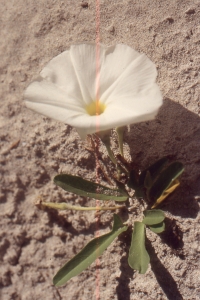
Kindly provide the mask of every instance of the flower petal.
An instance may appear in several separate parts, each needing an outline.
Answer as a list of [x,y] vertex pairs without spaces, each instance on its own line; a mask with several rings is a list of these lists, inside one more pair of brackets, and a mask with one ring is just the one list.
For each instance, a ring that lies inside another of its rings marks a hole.
[[75,98],[80,102],[82,102],[82,96],[80,88],[72,62],[71,61],[70,52],[69,50],[60,54],[52,59],[44,68],[41,72],[40,74],[43,79],[54,84],[67,93],[68,96]]
[[69,51],[65,51],[51,60],[43,69],[40,74],[41,76],[37,78],[37,81],[32,82],[28,87],[25,92],[25,102],[27,107],[44,115],[57,120],[67,123],[69,116],[71,117],[76,115],[81,112],[85,114],[84,103],[81,92],[70,56]]
[[107,109],[105,110],[104,115],[106,118],[107,123],[113,123],[109,125],[115,127],[122,126],[154,119],[159,109],[162,104],[162,96],[158,87],[155,83],[152,87],[146,90],[146,93],[142,93],[134,95],[127,95],[126,97],[122,95],[117,98],[117,101],[114,101],[114,97],[110,102]]
[[101,67],[100,81],[101,89],[101,98],[102,100],[102,96],[107,89],[110,89],[115,82],[124,72],[130,65],[132,63],[139,57],[143,55],[139,53],[130,47],[126,45],[120,44],[112,46],[111,46],[107,48],[105,54],[105,58]]
[[77,99],[67,96],[65,91],[59,88],[55,84],[46,81],[40,78],[41,81],[36,81],[31,83],[28,87],[25,92],[25,102],[27,107],[46,116],[62,122],[68,123],[69,118],[75,117],[80,114],[85,114],[85,110],[82,103],[80,103]]
[[82,44],[72,45],[70,49],[71,58],[81,90],[83,99],[86,105],[96,100],[98,80],[97,81],[98,72],[101,68],[104,59],[106,47],[101,44],[99,53],[94,43],[88,43]]
[[[121,72],[119,75],[103,94],[101,98],[103,102],[106,101],[106,105],[109,101],[110,95],[112,99],[118,97],[122,96],[126,97],[131,95],[132,96],[142,92],[152,86],[156,79],[157,73],[155,65],[148,58],[145,54],[140,54],[135,51],[133,49],[133,54],[136,52],[135,57]],[[108,70],[109,65],[104,69]],[[131,59],[131,52],[130,54],[129,53]],[[104,77],[106,76],[101,76]]]

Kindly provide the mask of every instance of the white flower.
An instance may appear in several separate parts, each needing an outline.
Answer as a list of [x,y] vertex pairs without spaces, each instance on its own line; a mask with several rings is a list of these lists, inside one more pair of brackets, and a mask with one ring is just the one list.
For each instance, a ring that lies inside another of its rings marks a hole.
[[120,44],[108,47],[100,45],[99,53],[94,43],[87,43],[83,44],[72,45],[70,49],[53,58],[41,72],[40,77],[29,85],[25,92],[25,101],[27,107],[46,116],[70,125],[76,128],[81,138],[85,138],[87,134],[108,130],[113,128],[153,119],[156,115],[160,106],[162,105],[162,97],[159,88],[155,82],[157,74],[155,65],[148,59],[146,55],[139,53],[128,46]]

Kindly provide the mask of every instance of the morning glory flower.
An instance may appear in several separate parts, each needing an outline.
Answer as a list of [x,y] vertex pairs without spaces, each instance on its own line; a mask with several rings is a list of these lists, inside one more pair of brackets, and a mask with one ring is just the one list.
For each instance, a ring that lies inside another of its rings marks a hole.
[[81,138],[85,138],[87,134],[92,134],[98,132],[106,131],[114,128],[154,119],[162,103],[162,96],[156,81],[157,73],[155,65],[145,54],[141,54],[128,46],[120,44],[108,47],[99,44],[98,52],[95,43],[74,44],[66,51],[53,58],[41,72],[39,77],[29,85],[25,92],[25,102],[27,107],[46,116],[70,125],[76,128]]

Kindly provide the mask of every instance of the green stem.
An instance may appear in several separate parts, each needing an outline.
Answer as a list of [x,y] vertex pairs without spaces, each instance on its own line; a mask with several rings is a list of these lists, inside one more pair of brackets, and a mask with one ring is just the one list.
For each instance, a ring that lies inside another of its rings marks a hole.
[[120,177],[121,172],[126,172],[124,173],[129,174],[126,170],[119,165],[111,149],[110,144],[110,140],[109,138],[105,138],[102,140],[104,144],[105,145],[109,156],[112,162],[115,164],[119,179]]
[[110,147],[110,144],[106,143],[105,144],[106,148],[109,156],[112,162],[116,165],[118,164],[118,163],[115,157],[114,156],[112,151]]
[[118,137],[119,147],[121,156],[124,157],[123,150],[123,137],[126,126],[122,126],[124,127],[120,127],[116,128],[116,130]]
[[66,209],[77,210],[87,211],[96,210],[114,210],[122,208],[124,208],[124,206],[105,207],[98,206],[94,207],[88,207],[76,206],[70,205],[66,203],[62,203],[44,202],[39,203],[43,206],[44,206],[60,210],[68,210]]

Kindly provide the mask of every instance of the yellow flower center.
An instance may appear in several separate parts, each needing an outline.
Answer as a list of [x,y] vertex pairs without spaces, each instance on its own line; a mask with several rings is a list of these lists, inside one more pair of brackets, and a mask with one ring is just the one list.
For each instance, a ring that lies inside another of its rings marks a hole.
[[104,104],[99,101],[93,101],[93,102],[86,106],[86,110],[89,115],[92,116],[98,115],[102,114],[105,110],[106,107],[105,104]]

